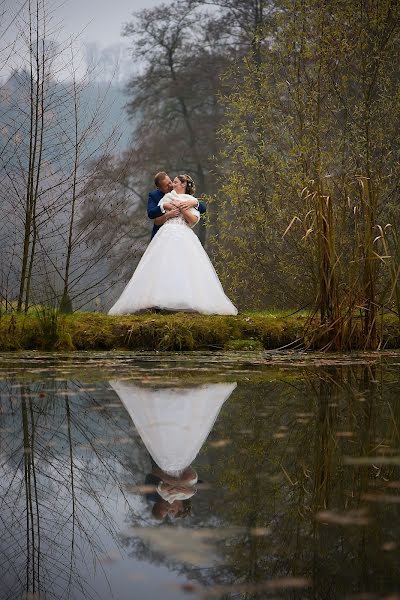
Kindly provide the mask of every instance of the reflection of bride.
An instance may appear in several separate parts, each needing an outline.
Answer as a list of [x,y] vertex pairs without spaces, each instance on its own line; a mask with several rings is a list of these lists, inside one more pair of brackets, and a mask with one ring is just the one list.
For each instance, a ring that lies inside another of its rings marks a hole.
[[162,518],[167,514],[183,516],[186,501],[196,493],[197,474],[191,466],[213,426],[222,406],[236,387],[236,383],[226,383],[208,384],[192,388],[154,388],[142,387],[126,381],[109,381],[111,385],[123,403],[155,464],[151,476],[146,477],[146,483],[156,484],[156,494],[149,499],[156,501],[153,511],[154,516]]

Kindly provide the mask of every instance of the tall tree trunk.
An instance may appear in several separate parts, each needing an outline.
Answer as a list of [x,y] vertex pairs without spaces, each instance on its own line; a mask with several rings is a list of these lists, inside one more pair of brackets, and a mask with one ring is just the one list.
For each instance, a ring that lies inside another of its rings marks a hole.
[[67,248],[64,276],[64,281],[63,292],[60,304],[60,308],[62,312],[72,312],[72,306],[69,294],[69,280],[71,260],[73,245],[73,236],[75,213],[77,194],[77,179],[79,164],[80,145],[79,134],[78,94],[77,96],[75,73],[74,75],[73,85],[74,95],[74,144],[75,148],[73,174],[72,195]]

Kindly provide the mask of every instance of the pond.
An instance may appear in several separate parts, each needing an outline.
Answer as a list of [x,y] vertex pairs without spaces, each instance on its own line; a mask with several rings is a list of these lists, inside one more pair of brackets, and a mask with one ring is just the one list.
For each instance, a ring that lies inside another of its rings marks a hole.
[[101,600],[220,598],[273,599],[400,599],[400,354],[392,353],[331,356],[302,353],[237,353],[137,354],[127,353],[0,354],[0,600],[86,599]]

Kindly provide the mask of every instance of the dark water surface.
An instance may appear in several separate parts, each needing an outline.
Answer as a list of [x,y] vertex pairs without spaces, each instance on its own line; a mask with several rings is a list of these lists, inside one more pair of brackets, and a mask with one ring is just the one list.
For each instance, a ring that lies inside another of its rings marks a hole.
[[360,354],[344,356],[263,353],[225,354],[173,354],[91,353],[55,354],[0,354],[0,599],[138,600],[195,598],[320,599],[346,598],[399,600],[400,590],[400,354]]

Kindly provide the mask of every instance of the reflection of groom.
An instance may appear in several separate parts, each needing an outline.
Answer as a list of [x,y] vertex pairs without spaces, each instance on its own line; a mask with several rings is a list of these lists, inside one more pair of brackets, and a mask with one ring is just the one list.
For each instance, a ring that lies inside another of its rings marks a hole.
[[[164,195],[172,190],[172,181],[166,172],[160,172],[156,174],[154,181],[157,189],[149,193],[147,211],[148,217],[152,220],[154,220],[154,224],[151,237],[153,238],[162,225],[170,218],[178,216],[180,211],[176,208],[167,212],[158,205],[159,201],[163,198]],[[200,201],[200,202],[188,200],[187,203],[199,210],[200,214],[206,213],[206,207],[204,203]]]
[[152,472],[146,475],[145,484],[153,488],[150,493],[146,494],[147,501],[154,503],[152,509],[152,516],[159,520],[163,520],[167,515],[176,518],[183,518],[191,514],[191,498],[196,494],[197,490],[196,483],[204,483],[199,481],[195,470],[190,466],[186,467],[179,475],[174,476],[162,470],[151,457],[152,467]]

